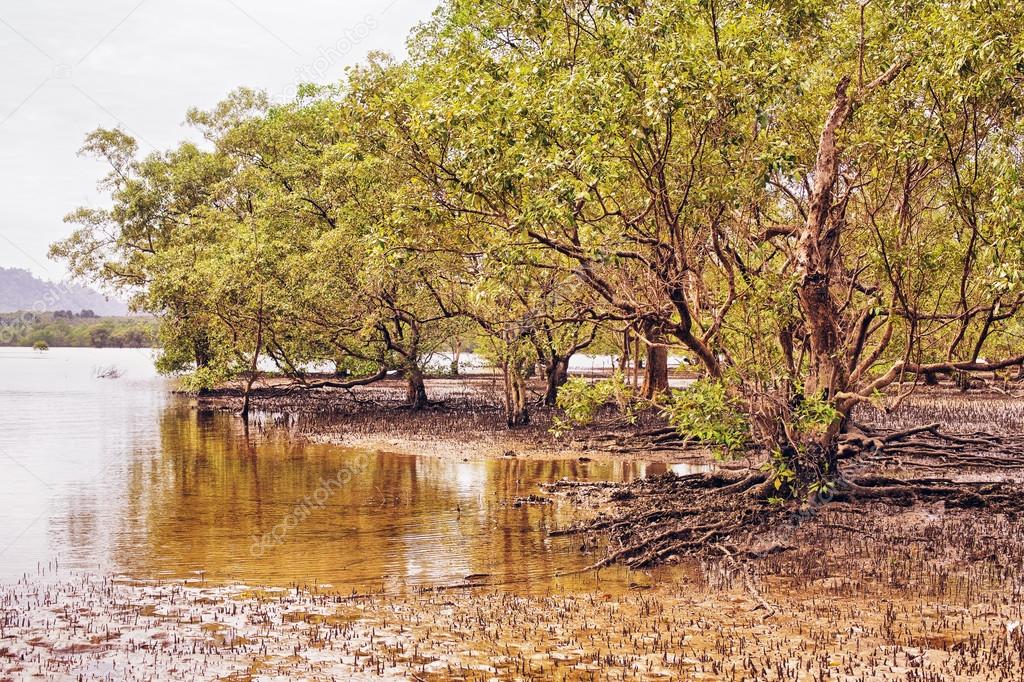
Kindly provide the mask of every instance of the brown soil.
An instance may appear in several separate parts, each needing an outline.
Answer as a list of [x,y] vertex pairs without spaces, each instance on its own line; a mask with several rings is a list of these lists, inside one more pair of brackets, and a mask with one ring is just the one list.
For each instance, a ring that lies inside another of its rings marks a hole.
[[[537,404],[531,407],[531,424],[510,429],[504,424],[500,378],[480,374],[456,378],[429,378],[426,382],[431,406],[414,412],[405,406],[405,382],[393,378],[348,390],[328,389],[309,391],[295,388],[288,380],[265,377],[256,384],[253,400],[256,418],[289,423],[295,434],[311,441],[402,453],[466,459],[509,457],[556,459],[603,459],[628,457],[650,462],[708,462],[710,453],[696,445],[685,446],[676,439],[667,442],[662,431],[667,424],[652,411],[642,415],[635,423],[626,423],[610,413],[590,426],[559,435],[551,431],[557,410]],[[242,400],[240,386],[231,384],[196,399],[197,408],[240,411]],[[528,385],[537,400],[542,396],[543,383],[535,379]]]
[[2,588],[3,617],[0,621],[0,678],[159,680],[194,679],[629,680],[1020,680],[1024,669],[1022,622],[1024,535],[1015,517],[945,509],[940,503],[899,510],[875,503],[861,507],[829,506],[811,524],[797,519],[778,533],[793,549],[763,556],[683,563],[675,568],[633,572],[623,582],[594,582],[587,588],[526,595],[487,585],[398,594],[336,595],[302,589],[270,591],[163,584],[128,584],[91,577],[68,577],[52,584],[46,575]]
[[[38,577],[0,590],[0,680],[38,675],[60,679],[200,679],[625,680],[1024,680],[1024,542],[1021,438],[1002,416],[1021,409],[1015,397],[966,396],[943,389],[904,402],[898,411],[863,411],[864,438],[883,442],[887,433],[923,422],[942,421],[942,429],[920,431],[885,443],[889,450],[859,452],[842,462],[862,484],[880,494],[860,497],[847,490],[809,504],[777,504],[746,493],[758,485],[749,470],[688,477],[660,476],[624,485],[555,485],[550,490],[595,513],[587,525],[558,531],[575,535],[595,566],[542,594],[518,591],[517,585],[490,584],[485,576],[417,593],[334,595],[302,589],[270,592],[196,586],[119,584],[94,576],[63,579],[55,586]],[[360,438],[405,442],[417,452],[484,455],[508,447],[526,455],[562,446],[551,438],[543,410],[532,426],[504,437],[499,408],[472,391],[485,385],[463,380],[452,384],[444,405],[415,415],[402,410],[388,392],[401,392],[399,383],[349,395],[260,395],[265,419],[283,420],[309,436],[331,441]],[[646,458],[652,446],[675,458],[693,454],[674,441],[662,441],[654,419],[640,425],[606,422],[572,438],[606,456]],[[238,397],[223,394],[201,400],[201,408],[235,409]],[[419,450],[427,438],[454,445]],[[637,567],[629,570],[602,567],[611,561]],[[999,424],[999,437],[980,435]],[[434,398],[446,395],[433,383]]]

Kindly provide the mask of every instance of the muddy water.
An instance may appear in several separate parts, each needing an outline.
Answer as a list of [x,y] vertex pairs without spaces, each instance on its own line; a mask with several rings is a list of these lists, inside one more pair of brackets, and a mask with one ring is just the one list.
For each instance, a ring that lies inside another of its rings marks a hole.
[[[356,589],[451,582],[473,574],[489,574],[492,580],[521,580],[525,589],[549,585],[549,575],[587,564],[571,538],[549,539],[547,530],[570,522],[569,510],[558,505],[516,505],[516,499],[538,492],[538,484],[563,478],[627,480],[654,471],[643,464],[524,460],[464,461],[297,444],[278,428],[246,428],[232,415],[199,412],[171,394],[167,382],[154,374],[150,352],[132,350],[54,349],[44,354],[25,349],[0,349],[0,579],[11,580],[58,556],[62,566],[123,574],[140,579],[202,577],[204,581],[281,585],[317,583]],[[110,366],[118,368],[118,378],[98,378]]]

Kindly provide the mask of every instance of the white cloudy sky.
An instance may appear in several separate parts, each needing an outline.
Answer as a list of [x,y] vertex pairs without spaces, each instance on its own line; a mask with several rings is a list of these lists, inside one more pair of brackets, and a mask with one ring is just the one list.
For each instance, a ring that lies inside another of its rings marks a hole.
[[121,126],[139,139],[142,150],[167,147],[190,133],[181,123],[189,106],[210,107],[233,89],[243,85],[280,93],[315,74],[321,82],[338,80],[345,66],[359,61],[372,49],[403,55],[409,29],[429,18],[438,0],[88,0],[0,0],[0,266],[24,267],[47,279],[63,279],[65,270],[45,257],[49,243],[69,231],[61,218],[77,205],[102,203],[94,185],[105,169],[97,162],[75,156],[86,133],[98,126]]

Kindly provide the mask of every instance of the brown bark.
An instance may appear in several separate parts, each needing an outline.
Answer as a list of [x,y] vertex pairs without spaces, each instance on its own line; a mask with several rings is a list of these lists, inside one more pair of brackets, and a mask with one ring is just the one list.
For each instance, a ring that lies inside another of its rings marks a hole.
[[545,366],[546,389],[543,401],[544,406],[553,406],[556,404],[558,391],[568,380],[568,375],[569,357],[555,357],[548,360]]
[[652,327],[645,327],[646,343],[646,359],[642,394],[644,398],[649,400],[668,390],[668,349],[664,342],[664,337]]
[[509,428],[527,425],[530,420],[527,398],[526,380],[523,376],[523,368],[520,363],[514,363],[506,361],[503,367],[504,372],[506,421]]
[[693,321],[686,295],[681,288],[676,287],[669,290],[669,296],[673,303],[679,316],[680,320],[670,332],[687,348],[693,352],[704,367],[708,375],[714,379],[721,379],[723,375],[722,365],[718,357],[705,341],[693,334]]
[[251,390],[257,376],[258,364],[260,354],[263,344],[263,297],[261,293],[260,300],[260,306],[257,318],[257,330],[254,350],[251,360],[250,367],[244,391],[243,403],[241,413],[243,419],[247,424],[250,409],[251,395]]
[[407,402],[410,408],[414,410],[420,410],[424,408],[428,405],[428,401],[423,374],[421,369],[414,365],[405,372],[407,383]]
[[837,136],[852,112],[852,102],[847,92],[850,82],[849,77],[842,77],[837,87],[834,101],[822,131],[814,170],[813,183],[807,220],[800,234],[797,259],[797,297],[806,324],[809,368],[804,384],[805,395],[831,398],[836,391],[845,388],[846,377],[840,361],[840,336],[838,326],[838,313],[832,294],[833,261],[838,249],[843,217],[840,210],[833,206],[833,196],[838,177],[839,151]]
[[450,376],[457,377],[460,373],[460,363],[462,344],[461,339],[456,339],[453,348],[452,360],[450,366]]
[[[834,476],[838,437],[849,410],[848,400],[835,400],[850,388],[852,367],[847,366],[861,354],[861,343],[854,344],[851,357],[847,359],[844,339],[854,331],[843,322],[839,306],[833,295],[833,288],[846,283],[839,254],[842,234],[846,226],[846,197],[837,197],[841,149],[839,136],[844,126],[851,120],[858,99],[890,82],[906,67],[906,61],[894,65],[872,83],[860,87],[855,95],[849,95],[850,76],[843,76],[837,84],[832,105],[821,132],[811,183],[806,220],[799,234],[796,257],[797,298],[804,322],[808,367],[803,386],[804,396],[836,401],[839,417],[814,437],[806,448],[786,444],[795,454],[791,466],[805,483],[812,477]],[[806,451],[806,455],[797,455],[798,450]]]
[[622,351],[618,361],[618,369],[621,373],[625,374],[629,366],[629,360],[631,352],[631,335],[629,327],[626,327],[622,336]]
[[642,363],[640,338],[636,338],[632,344],[632,352],[633,358],[631,372],[631,385],[635,387],[639,386],[639,373]]

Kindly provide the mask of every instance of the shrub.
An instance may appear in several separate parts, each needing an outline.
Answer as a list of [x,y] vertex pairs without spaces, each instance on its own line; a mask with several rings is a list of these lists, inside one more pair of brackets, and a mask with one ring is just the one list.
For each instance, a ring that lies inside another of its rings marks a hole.
[[685,390],[672,390],[663,404],[663,410],[670,424],[682,435],[707,445],[722,455],[736,455],[749,445],[749,428],[736,399],[729,395],[726,385],[721,381],[699,380]]
[[612,376],[592,383],[581,377],[572,377],[559,389],[557,397],[557,406],[563,414],[555,417],[552,431],[557,435],[580,426],[585,426],[593,422],[602,408],[610,404],[615,404],[618,409],[630,422],[634,421],[637,407],[635,390],[627,384],[621,373],[617,372]]

